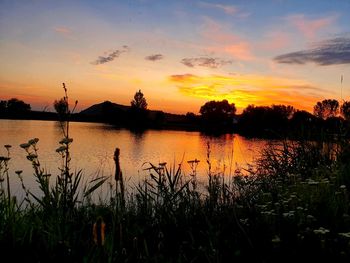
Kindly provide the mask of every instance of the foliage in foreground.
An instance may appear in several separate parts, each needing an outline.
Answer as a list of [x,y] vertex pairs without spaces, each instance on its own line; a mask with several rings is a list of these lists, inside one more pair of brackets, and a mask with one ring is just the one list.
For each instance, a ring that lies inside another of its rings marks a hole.
[[[329,148],[324,144],[299,142],[281,145],[267,149],[258,162],[255,170],[250,170],[249,175],[244,175],[238,170],[232,178],[222,173],[216,174],[211,171],[210,157],[208,148],[208,180],[204,187],[196,178],[196,167],[198,160],[188,161],[194,171],[187,176],[182,173],[183,163],[169,168],[165,162],[158,165],[148,164],[149,177],[139,184],[133,193],[126,194],[123,188],[117,188],[109,201],[97,204],[85,198],[101,184],[96,184],[78,197],[71,194],[75,184],[68,175],[66,183],[65,165],[54,186],[46,185],[46,174],[37,171],[37,156],[28,157],[31,161],[39,184],[43,193],[42,197],[35,197],[23,186],[27,196],[25,201],[19,203],[12,195],[7,185],[9,157],[1,157],[0,244],[4,257],[6,253],[12,258],[30,261],[99,262],[225,262],[229,260],[244,262],[248,260],[258,262],[291,261],[304,259],[342,261],[347,262],[350,257],[350,223],[349,208],[350,167],[349,163],[350,151],[348,143]],[[119,166],[116,172],[116,184],[122,180]],[[29,141],[30,147],[35,147],[37,140]],[[64,159],[68,155],[64,146]],[[119,165],[119,151],[116,160]],[[29,156],[33,153],[26,148]],[[22,173],[17,172],[20,179]]]
[[38,139],[33,139],[21,145],[33,167],[34,175],[42,195],[34,195],[23,183],[22,171],[15,171],[22,185],[26,197],[20,202],[11,194],[9,165],[11,145],[5,145],[6,155],[0,157],[0,245],[2,259],[10,258],[14,261],[24,260],[28,262],[235,262],[289,262],[300,260],[349,262],[350,256],[350,206],[349,202],[350,172],[350,144],[348,140],[310,142],[286,142],[266,149],[254,167],[246,171],[237,170],[233,176],[222,173],[212,173],[209,144],[207,157],[208,175],[206,184],[197,180],[197,159],[188,162],[192,169],[191,175],[183,175],[183,163],[169,167],[165,162],[158,165],[149,163],[145,169],[150,175],[128,194],[125,190],[119,157],[120,152],[117,148],[114,155],[115,165],[115,184],[111,189],[110,199],[101,203],[91,202],[91,194],[105,182],[106,178],[95,178],[85,188],[82,184],[82,172],[72,173],[70,167],[70,145],[73,141],[69,136],[69,107],[67,91],[64,85],[65,96],[54,104],[62,119],[61,123],[64,136],[57,151],[63,160],[58,175],[50,181],[51,176],[42,168],[38,155]]

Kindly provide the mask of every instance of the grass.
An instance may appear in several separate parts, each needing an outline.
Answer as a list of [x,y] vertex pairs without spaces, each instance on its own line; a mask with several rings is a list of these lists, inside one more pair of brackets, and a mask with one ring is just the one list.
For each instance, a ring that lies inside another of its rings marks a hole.
[[36,196],[28,190],[21,179],[22,171],[15,171],[25,193],[25,200],[17,200],[12,196],[9,181],[10,146],[5,145],[7,155],[0,157],[0,245],[2,258],[32,262],[270,262],[316,261],[348,262],[350,258],[350,205],[349,201],[350,177],[350,142],[342,139],[335,142],[288,141],[266,148],[247,176],[247,171],[236,171],[232,178],[227,179],[223,173],[212,173],[209,146],[207,159],[208,171],[206,189],[198,186],[196,168],[199,160],[187,161],[192,170],[188,176],[183,173],[184,160],[179,164],[145,164],[144,168],[150,175],[136,187],[136,191],[128,193],[124,185],[119,158],[120,149],[116,150],[114,157],[116,166],[115,181],[110,200],[100,203],[92,202],[90,196],[105,182],[106,178],[96,178],[85,187],[82,182],[82,172],[71,173],[69,145],[74,141],[69,136],[69,106],[67,93],[60,104],[61,115],[66,117],[62,122],[63,138],[57,151],[63,159],[57,176],[49,175],[41,167],[37,148],[38,138],[21,145],[33,167],[34,175],[43,194]]
[[[39,167],[37,158],[30,159],[43,193],[42,197],[35,197],[29,193],[26,200],[20,203],[14,198],[8,195],[10,191],[3,185],[0,203],[1,207],[0,244],[3,255],[7,254],[14,259],[24,259],[28,261],[103,262],[216,262],[239,261],[269,262],[303,260],[307,258],[314,260],[327,260],[348,262],[350,255],[349,177],[350,166],[342,158],[348,153],[346,148],[338,152],[336,158],[330,161],[325,156],[316,158],[322,162],[314,163],[316,151],[310,146],[285,144],[286,148],[277,147],[269,149],[263,154],[256,167],[249,175],[237,174],[229,181],[221,174],[214,174],[209,170],[207,187],[205,191],[197,189],[194,176],[182,174],[182,164],[169,166],[164,163],[158,165],[148,164],[149,178],[139,184],[135,193],[127,194],[119,187],[109,202],[96,204],[83,197],[92,193],[99,185],[95,185],[78,196],[72,195],[72,189],[76,189],[72,179],[72,186],[63,188],[59,178],[53,186],[47,187],[45,174]],[[11,161],[5,158],[1,161],[3,184],[7,174],[6,162]],[[323,155],[323,150],[316,153]]]

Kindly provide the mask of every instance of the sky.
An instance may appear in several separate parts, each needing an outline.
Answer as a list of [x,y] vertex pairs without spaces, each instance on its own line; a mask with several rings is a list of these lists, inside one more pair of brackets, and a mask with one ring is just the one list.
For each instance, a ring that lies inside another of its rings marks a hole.
[[135,92],[141,90],[144,94],[150,109],[182,114],[189,112],[198,113],[201,106],[207,101],[226,99],[237,106],[238,113],[250,104],[259,105],[283,104],[310,111],[317,102],[325,99],[350,100],[350,0],[344,0],[247,0],[235,1],[185,0],[181,1],[153,0],[98,1],[0,0],[0,99],[19,98],[30,104],[34,110],[53,110],[53,101],[63,96],[62,82],[66,84],[71,101],[79,100],[78,111],[107,100],[129,106]]

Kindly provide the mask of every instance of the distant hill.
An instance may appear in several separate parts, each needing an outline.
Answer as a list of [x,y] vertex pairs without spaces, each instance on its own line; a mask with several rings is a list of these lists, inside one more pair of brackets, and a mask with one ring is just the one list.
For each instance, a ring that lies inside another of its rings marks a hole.
[[[91,106],[77,114],[77,118],[81,120],[85,120],[103,122],[107,122],[112,123],[118,125],[124,125],[130,123],[130,115],[128,115],[128,112],[131,107],[129,106],[119,104],[108,101],[104,101],[104,102],[97,104]],[[147,117],[150,127],[178,129],[195,129],[194,124],[185,115],[166,113],[162,111],[156,110],[149,110]]]
[[81,111],[79,114],[85,115],[88,116],[95,116],[102,115],[106,113],[106,111],[111,111],[109,110],[116,111],[122,111],[126,112],[130,107],[131,106],[127,106],[119,104],[118,104],[108,101],[104,101],[104,102],[97,104],[95,104],[86,109]]

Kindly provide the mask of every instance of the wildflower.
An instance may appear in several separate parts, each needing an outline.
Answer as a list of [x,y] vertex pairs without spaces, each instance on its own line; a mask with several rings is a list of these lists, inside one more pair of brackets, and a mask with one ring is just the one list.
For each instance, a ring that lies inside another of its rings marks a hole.
[[345,185],[341,185],[339,188],[343,190],[344,189],[346,189],[346,186]]
[[328,178],[324,178],[322,181],[323,184],[329,184],[330,182]]
[[349,221],[350,221],[350,216],[348,214],[344,213],[342,217],[343,217],[344,220]]
[[165,162],[161,162],[163,163],[159,163],[159,166],[162,167],[166,166],[167,163]]
[[30,140],[29,139],[28,144],[33,145],[34,145],[40,140],[37,138],[35,138]]
[[22,170],[19,170],[15,171],[16,174],[19,175],[23,172]]
[[289,213],[283,213],[283,217],[286,217],[284,218],[289,217]]
[[13,146],[6,144],[8,145],[4,145],[4,147],[8,150]]
[[24,143],[20,144],[20,147],[26,150],[31,146],[29,143]]
[[32,154],[32,153],[28,155],[27,158],[30,162],[31,161],[35,160],[38,156],[36,154]]
[[275,237],[271,240],[273,244],[274,242],[276,244],[281,242],[280,238],[278,237],[280,236],[275,235]]
[[293,219],[295,215],[295,211],[292,210],[288,212],[281,214],[284,216],[282,217]]
[[55,150],[57,151],[55,152],[59,153],[63,152],[68,148],[65,146],[61,146]]
[[93,239],[96,245],[102,246],[104,245],[105,237],[105,224],[102,218],[100,216],[95,223],[93,225]]
[[67,145],[73,142],[73,139],[71,138],[65,138],[63,139],[58,143],[62,144],[66,144]]
[[303,207],[299,206],[297,208],[298,211],[303,211],[305,209]]
[[318,235],[324,235],[330,232],[329,230],[322,227],[321,227],[318,229],[313,230],[314,233]]
[[249,219],[247,218],[243,219],[239,219],[240,223],[242,223],[244,225],[249,225]]
[[336,195],[334,196],[337,196],[341,195],[341,192],[337,191],[336,190],[334,194]]
[[350,240],[350,232],[346,232],[348,233],[338,233],[338,235],[342,237],[349,238]]
[[313,185],[311,186],[317,185],[320,183],[318,182],[313,180],[309,180],[308,183],[308,185]]

